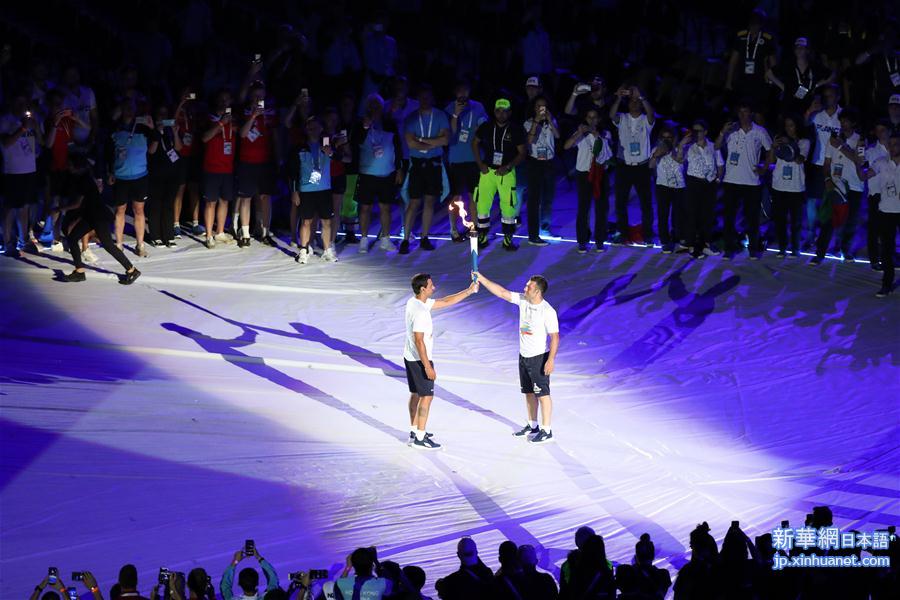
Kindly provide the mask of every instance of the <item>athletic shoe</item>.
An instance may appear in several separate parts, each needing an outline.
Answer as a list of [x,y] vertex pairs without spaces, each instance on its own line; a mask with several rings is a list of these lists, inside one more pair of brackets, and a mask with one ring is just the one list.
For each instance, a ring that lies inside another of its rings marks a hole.
[[136,280],[137,280],[141,273],[137,268],[133,268],[133,269],[130,273],[126,273],[119,281],[120,284],[126,285],[130,285]]
[[5,256],[12,258],[20,258],[21,254],[17,247],[14,245],[5,249],[4,252]]
[[538,444],[545,443],[553,441],[553,436],[552,431],[548,432],[540,428],[539,432],[528,440],[531,443]]
[[580,254],[585,254],[587,251],[587,244],[578,244],[577,251]]
[[892,289],[886,286],[882,286],[882,287],[875,295],[876,298],[884,298],[891,294],[892,293]]
[[457,232],[451,232],[451,241],[454,243],[464,243],[466,240],[466,236],[463,235]]
[[512,235],[505,235],[502,243],[504,250],[512,252],[517,250],[518,246],[513,240]]
[[359,242],[358,253],[360,254],[364,254],[368,253],[368,247],[369,245],[368,238],[361,238]]
[[399,254],[403,255],[408,254],[409,254],[409,240],[405,239],[403,240],[402,240],[399,246]]
[[235,241],[233,237],[228,233],[222,232],[223,233],[216,234],[214,238],[216,242],[226,244],[231,244]]
[[533,428],[526,424],[521,430],[515,431],[512,435],[515,437],[520,437],[524,438],[530,435],[537,435],[540,431],[540,429],[537,425]]
[[397,248],[393,241],[389,237],[385,236],[380,239],[379,245],[379,249],[386,251],[393,251],[397,250]]
[[216,242],[214,238],[212,237],[207,237],[206,240],[205,244],[208,249],[212,249],[215,248]]
[[621,232],[616,232],[613,236],[610,244],[616,246],[620,246],[629,245],[629,242]]
[[433,439],[426,436],[423,440],[414,439],[411,445],[412,448],[423,450],[435,450],[441,448],[441,444],[436,443]]
[[145,244],[142,243],[137,245],[135,252],[140,257],[145,258],[149,256],[149,254],[146,249]]
[[[412,444],[415,440],[415,435],[411,430],[409,434],[408,444]],[[432,438],[434,434],[430,432],[426,432],[424,438],[428,439]]]
[[793,250],[788,256],[789,259],[795,259],[800,257],[800,251],[798,250]]
[[262,243],[263,243],[271,247],[277,247],[278,245],[273,235],[269,231],[262,239]]
[[95,253],[89,248],[88,248],[82,252],[82,257],[83,261],[89,264],[93,264],[97,263],[99,259]]
[[155,247],[162,247],[164,244],[161,239],[156,239],[158,240],[154,240],[152,245]]
[[54,240],[51,244],[49,250],[55,253],[60,253],[64,251],[64,246],[61,240]]
[[608,250],[607,249],[603,243],[599,243],[595,244],[594,252],[599,254],[600,253],[604,253]]
[[420,247],[422,250],[431,251],[435,250],[435,246],[432,243],[427,236],[423,236],[420,240]]
[[661,250],[662,254],[672,254],[674,251],[674,245],[670,243],[668,244],[663,244]]
[[488,231],[482,231],[478,233],[478,248],[482,249],[488,246]]
[[74,271],[64,276],[63,275],[62,279],[67,282],[84,282],[86,279],[86,274],[83,272]]
[[177,239],[182,239],[182,233],[181,229],[180,224],[175,224],[174,227],[174,237]]
[[851,253],[845,253],[843,257],[844,262],[851,263],[855,262],[855,257],[856,256]]
[[304,265],[308,264],[310,253],[308,248],[300,248],[298,255],[294,258],[299,264]]
[[708,256],[705,252],[706,248],[702,249],[697,249],[692,251],[691,254],[692,258],[700,260],[704,259]]
[[735,256],[735,252],[732,251],[728,251],[723,254],[722,259],[724,261],[730,261],[734,260]]
[[348,244],[355,244],[359,242],[359,238],[354,231],[348,231],[350,232],[345,232],[344,237],[344,242]]
[[717,256],[721,254],[720,250],[716,246],[712,245],[708,245],[702,249],[702,253],[706,256]]
[[808,264],[811,266],[816,266],[820,265],[823,261],[824,257],[819,256],[815,256],[810,260]]
[[198,224],[192,226],[191,231],[194,235],[202,235],[206,233],[206,228],[202,225]]
[[749,259],[752,261],[757,261],[761,259],[761,252],[755,251],[749,253]]
[[691,247],[686,246],[680,242],[676,242],[674,248],[674,253],[691,253],[692,251]]
[[529,245],[542,247],[543,246],[548,246],[549,244],[548,242],[539,237],[529,237],[528,242]]
[[333,263],[339,261],[333,246],[323,251],[322,257],[321,257],[323,261]]
[[776,254],[776,259],[785,259],[787,256],[787,254],[784,250],[780,251]]

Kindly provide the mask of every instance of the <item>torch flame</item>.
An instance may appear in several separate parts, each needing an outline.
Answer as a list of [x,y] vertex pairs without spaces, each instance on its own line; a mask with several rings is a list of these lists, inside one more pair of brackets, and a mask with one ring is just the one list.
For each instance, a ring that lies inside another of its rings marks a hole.
[[451,203],[451,206],[455,208],[464,227],[470,230],[474,229],[474,222],[467,220],[467,212],[464,206],[464,202],[460,199],[461,200],[456,200]]

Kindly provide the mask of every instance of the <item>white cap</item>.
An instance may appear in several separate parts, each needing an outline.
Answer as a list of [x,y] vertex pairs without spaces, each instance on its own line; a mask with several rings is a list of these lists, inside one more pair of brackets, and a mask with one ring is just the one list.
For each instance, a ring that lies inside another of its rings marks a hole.
[[890,98],[888,104],[889,105],[896,104],[900,104],[900,94],[893,94]]
[[539,78],[535,76],[534,76],[527,78],[525,86],[528,87],[541,87],[541,84]]

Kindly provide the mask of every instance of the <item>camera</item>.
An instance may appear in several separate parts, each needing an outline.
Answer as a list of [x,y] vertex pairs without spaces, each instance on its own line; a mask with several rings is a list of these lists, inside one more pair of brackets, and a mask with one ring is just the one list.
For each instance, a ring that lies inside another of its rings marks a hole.
[[76,587],[68,587],[67,590],[67,595],[69,600],[79,600],[79,596],[78,591]]
[[55,585],[58,583],[58,579],[59,573],[58,568],[54,567],[48,567],[48,583],[51,585]]
[[84,581],[84,572],[72,572],[72,573],[71,577],[72,581]]
[[167,568],[161,567],[159,571],[158,578],[158,585],[168,585],[171,574]]
[[245,556],[250,556],[254,554],[255,550],[255,543],[253,539],[248,539],[245,541],[244,552]]

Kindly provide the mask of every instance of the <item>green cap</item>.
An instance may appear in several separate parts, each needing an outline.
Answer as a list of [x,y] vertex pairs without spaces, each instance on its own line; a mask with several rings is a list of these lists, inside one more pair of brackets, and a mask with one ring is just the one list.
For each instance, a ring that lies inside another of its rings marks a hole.
[[495,109],[501,109],[508,110],[511,108],[511,104],[509,100],[504,98],[496,99],[495,105]]

